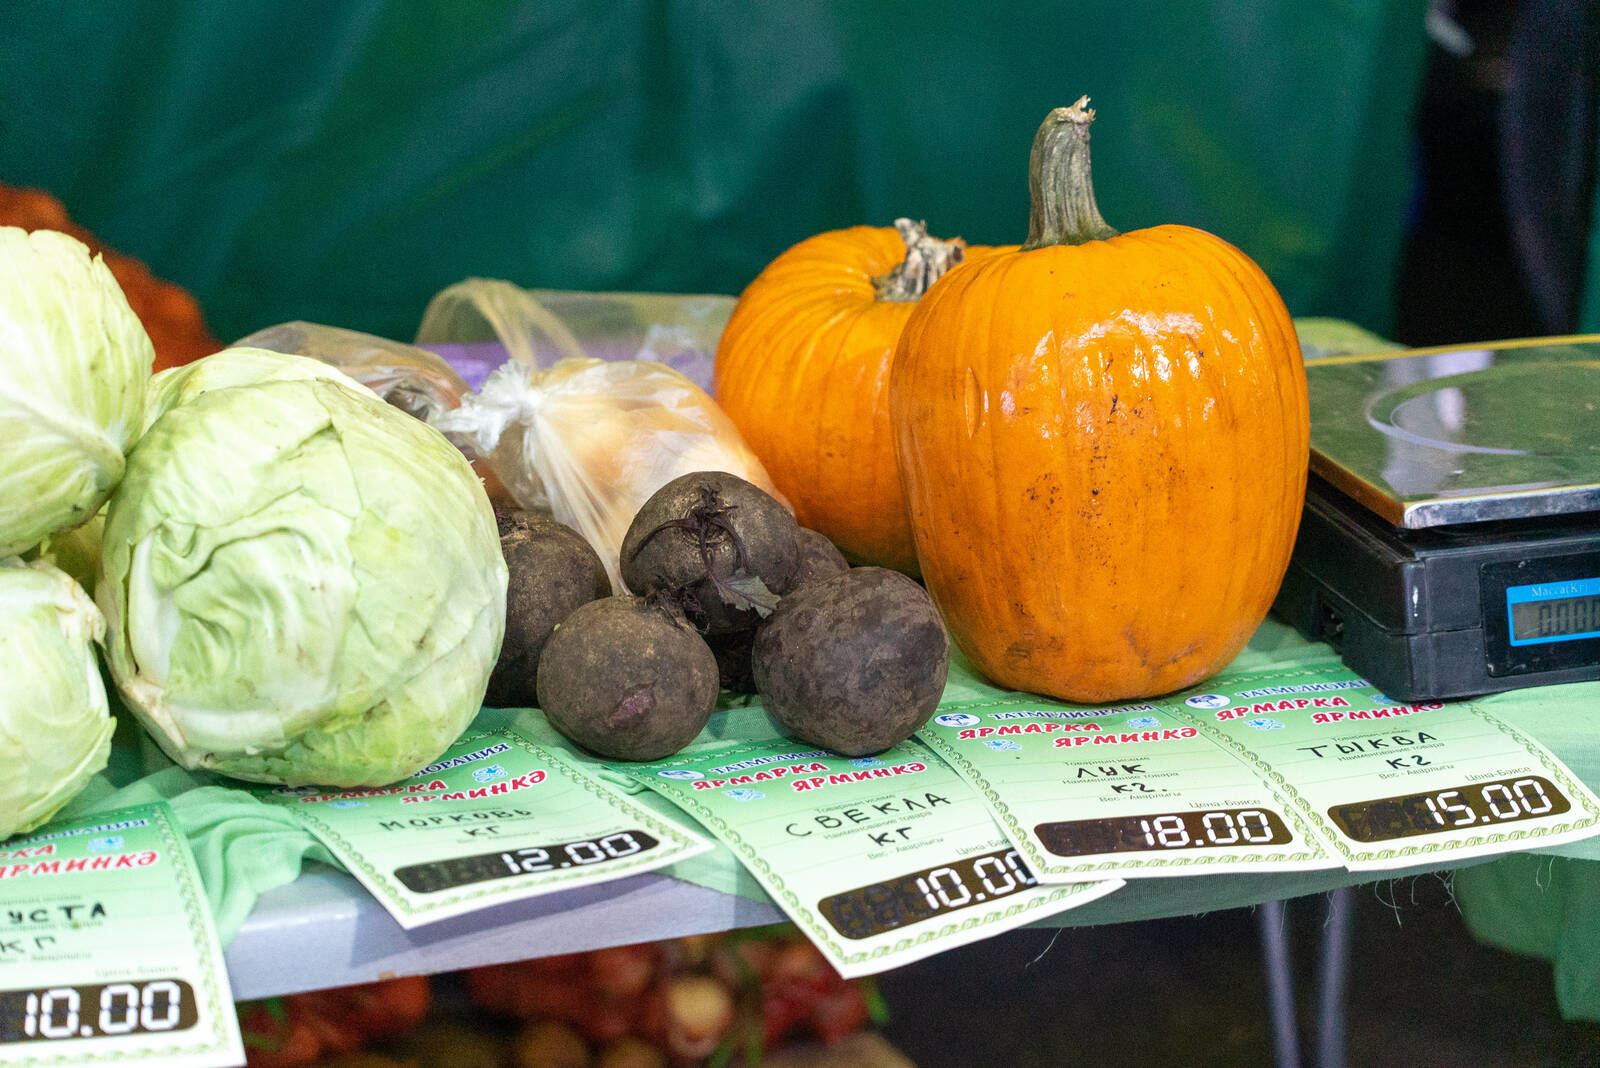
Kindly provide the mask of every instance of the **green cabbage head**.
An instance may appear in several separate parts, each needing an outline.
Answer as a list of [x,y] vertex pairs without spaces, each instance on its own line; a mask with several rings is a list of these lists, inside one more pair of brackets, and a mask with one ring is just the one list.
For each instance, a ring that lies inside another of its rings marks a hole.
[[211,357],[161,371],[149,379],[141,433],[169,410],[212,390],[259,384],[268,381],[318,379],[338,382],[361,393],[377,397],[370,390],[334,367],[318,359],[246,346],[233,346]]
[[0,840],[44,823],[106,766],[113,728],[94,644],[104,635],[105,621],[93,602],[67,575],[43,560],[27,564],[14,557],[0,560]]
[[262,358],[225,351],[198,361],[189,382],[210,387],[171,390],[172,404],[141,437],[107,512],[96,595],[108,621],[107,660],[122,697],[170,757],[186,767],[286,785],[376,786],[403,779],[437,757],[477,714],[504,630],[506,574],[491,505],[464,457],[439,432],[336,377],[290,377],[242,372],[228,362]]
[[154,357],[152,343],[108,268],[78,240],[54,231],[0,227],[0,558],[20,553],[54,532],[80,524],[98,512],[124,471],[124,453],[140,429],[146,384]]

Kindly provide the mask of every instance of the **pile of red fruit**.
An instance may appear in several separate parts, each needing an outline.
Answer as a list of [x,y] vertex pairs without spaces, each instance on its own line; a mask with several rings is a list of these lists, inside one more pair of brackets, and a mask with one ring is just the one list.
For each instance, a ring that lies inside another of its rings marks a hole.
[[828,1046],[866,1029],[878,1003],[870,982],[844,980],[808,941],[788,926],[612,948],[471,969],[451,978],[449,989],[465,996],[453,1012],[443,982],[436,990],[426,977],[412,977],[240,1005],[250,1068],[381,1068],[448,1063],[455,1066],[556,1066],[578,1068],[673,1068],[701,1064],[754,1064],[792,1043],[817,1042]]
[[473,1002],[497,1015],[535,1022],[527,1037],[542,1048],[522,1050],[536,1056],[521,1063],[586,1064],[634,1068],[703,1063],[707,1058],[741,1057],[748,1063],[792,1040],[809,1038],[831,1043],[863,1029],[869,1021],[870,987],[842,979],[810,943],[796,934],[751,936],[734,933],[607,949],[475,969],[464,974]]

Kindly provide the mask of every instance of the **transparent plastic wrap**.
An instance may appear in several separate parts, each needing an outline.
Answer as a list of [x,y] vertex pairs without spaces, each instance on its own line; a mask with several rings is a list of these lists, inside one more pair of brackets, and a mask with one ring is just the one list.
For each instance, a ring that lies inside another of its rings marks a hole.
[[237,341],[233,347],[254,347],[287,354],[308,356],[329,364],[378,394],[383,400],[429,423],[435,417],[458,406],[470,389],[468,382],[442,357],[425,349],[357,331],[295,320],[266,328]]
[[732,312],[736,299],[730,296],[595,292],[525,289],[501,280],[468,279],[437,293],[427,308],[414,343],[445,354],[475,386],[486,372],[507,358],[544,370],[559,359],[582,356],[614,361],[652,361],[678,371],[707,393],[711,391],[713,359],[720,336]]
[[636,294],[535,293],[502,281],[471,279],[444,290],[428,305],[417,343],[445,350],[461,345],[460,360],[482,357],[469,350],[478,345],[509,357],[455,408],[430,416],[428,421],[487,460],[513,500],[523,508],[546,511],[579,531],[600,554],[615,588],[624,589],[618,565],[619,546],[633,517],[653,492],[677,476],[702,469],[728,471],[779,497],[763,466],[701,383],[708,383],[717,339],[733,304],[733,298]]

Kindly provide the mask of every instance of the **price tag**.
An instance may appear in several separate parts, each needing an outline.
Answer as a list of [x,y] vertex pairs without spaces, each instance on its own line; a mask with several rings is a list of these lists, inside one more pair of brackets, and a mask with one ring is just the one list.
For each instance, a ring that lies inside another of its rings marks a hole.
[[1183,697],[1183,704],[1205,719],[1208,729],[1282,787],[1352,870],[1389,869],[1569,842],[1600,833],[1600,801],[1551,753],[1529,737],[1470,703],[1408,703],[1395,701],[1340,664],[1323,667],[1219,677]]
[[760,744],[733,744],[651,764],[612,766],[680,805],[728,845],[790,918],[801,927],[842,975],[850,977],[883,971],[997,934],[1102,897],[1124,884],[1114,880],[1041,888],[981,803],[951,770],[914,743],[903,743],[875,757],[850,759],[781,740]]
[[218,940],[188,845],[163,803],[122,809],[78,820],[55,822],[32,834],[0,843],[0,1063],[16,1068],[38,1068],[111,1063],[206,1068],[244,1063],[244,1051]]
[[1040,881],[1317,869],[1340,866],[1308,822],[1250,763],[1235,756],[1177,709],[1141,704],[1097,708],[1067,705],[1023,695],[946,705],[918,735],[978,790]]
[[711,848],[711,842],[590,779],[550,752],[508,729],[464,734],[439,760],[402,783],[379,789],[282,788],[258,793],[264,800],[287,806],[350,870],[403,927],[410,928],[507,902],[654,870]]

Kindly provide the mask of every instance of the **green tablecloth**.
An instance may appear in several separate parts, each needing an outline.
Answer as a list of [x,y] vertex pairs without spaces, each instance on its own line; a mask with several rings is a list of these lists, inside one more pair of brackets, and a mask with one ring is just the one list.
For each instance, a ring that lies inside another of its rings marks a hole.
[[[296,879],[306,861],[335,863],[323,847],[282,809],[265,804],[220,778],[168,766],[142,774],[144,766],[166,763],[147,742],[140,749],[134,745],[120,745],[114,763],[67,809],[67,815],[162,799],[168,800],[193,847],[223,940],[230,941],[262,892]],[[1456,892],[1473,930],[1486,941],[1555,960],[1561,1008],[1567,1016],[1600,1019],[1600,989],[1592,963],[1600,928],[1600,838],[1554,848],[1551,855],[1514,856],[1459,871]],[[1153,916],[1212,911],[1359,881],[1359,877],[1336,871],[1285,877],[1212,876],[1142,881],[1061,918],[1063,923],[1116,922]],[[1482,706],[1524,730],[1554,751],[1587,783],[1600,786],[1600,737],[1591,719],[1600,709],[1599,682],[1520,691],[1479,699]],[[1290,627],[1268,620],[1233,665],[1235,669],[1291,668],[1335,656],[1327,645],[1303,641]],[[726,849],[722,847],[669,868],[666,874],[724,892],[764,899],[762,891]],[[776,730],[760,705],[732,703],[718,711],[696,745],[727,739],[776,736]],[[578,764],[599,767],[556,735],[537,710],[485,709],[474,726],[492,728],[512,724]],[[958,660],[952,668],[945,701],[971,700],[998,692]],[[645,790],[636,798],[670,817],[682,817],[670,803]]]

